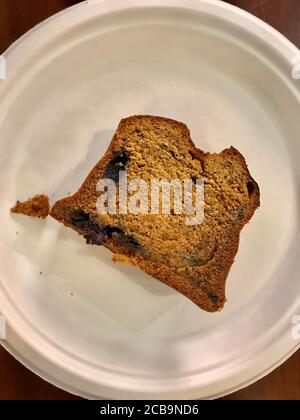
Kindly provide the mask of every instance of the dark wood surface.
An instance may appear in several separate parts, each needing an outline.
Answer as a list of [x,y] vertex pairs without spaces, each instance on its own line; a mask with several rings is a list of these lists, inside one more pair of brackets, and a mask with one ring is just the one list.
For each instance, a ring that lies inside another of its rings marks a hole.
[[[12,42],[33,26],[49,16],[60,10],[79,2],[75,0],[0,0],[0,53],[4,51]],[[16,361],[0,346],[0,399],[75,399],[77,398],[48,384],[32,373]],[[300,400],[300,351],[294,355],[285,364],[269,375],[248,388],[226,397],[227,400],[256,399],[289,399]],[[275,27],[283,33],[300,48],[300,0],[229,0],[228,2],[251,12]]]

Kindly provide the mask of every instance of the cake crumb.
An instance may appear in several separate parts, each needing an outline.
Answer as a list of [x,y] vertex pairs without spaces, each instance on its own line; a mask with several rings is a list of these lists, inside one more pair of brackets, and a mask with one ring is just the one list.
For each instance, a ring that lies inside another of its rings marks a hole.
[[128,264],[132,264],[132,260],[126,256],[124,255],[116,254],[112,256],[112,261],[116,263]]
[[49,197],[45,195],[37,195],[23,202],[17,201],[15,205],[10,211],[17,214],[21,214],[33,217],[42,218],[46,218],[49,214],[50,210]]

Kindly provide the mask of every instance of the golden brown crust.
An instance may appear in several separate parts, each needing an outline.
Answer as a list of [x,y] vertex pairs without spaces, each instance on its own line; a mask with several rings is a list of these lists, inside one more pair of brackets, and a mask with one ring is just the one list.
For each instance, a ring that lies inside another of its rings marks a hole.
[[[249,195],[242,218],[222,228],[218,240],[218,245],[214,251],[213,257],[200,267],[193,269],[187,267],[175,268],[144,253],[134,251],[119,241],[112,239],[104,243],[104,246],[117,255],[122,256],[123,261],[130,262],[149,274],[177,290],[203,309],[210,312],[214,312],[222,309],[226,300],[225,295],[225,285],[227,277],[235,256],[238,250],[240,233],[244,225],[249,221],[260,204],[259,199],[260,195],[258,185],[250,175],[244,157],[233,147],[229,148],[218,154],[212,154],[206,153],[195,147],[191,139],[189,130],[185,124],[167,118],[150,116],[134,116],[122,120],[104,157],[95,165],[78,191],[72,196],[58,201],[51,210],[51,216],[59,221],[81,233],[74,225],[71,219],[71,212],[75,209],[82,209],[89,214],[96,215],[95,204],[98,196],[96,186],[99,179],[103,177],[106,168],[112,157],[114,151],[118,151],[126,139],[123,134],[141,124],[150,124],[154,128],[168,127],[180,133],[193,157],[199,161],[205,174],[214,159],[220,159],[225,162],[229,161],[235,166],[246,184]],[[216,232],[211,231],[212,240]],[[115,257],[116,261],[121,257]]]
[[50,211],[50,207],[49,200],[48,196],[44,195],[37,195],[23,202],[17,201],[15,205],[11,210],[13,213],[25,215],[33,217],[41,218],[45,218],[49,215]]

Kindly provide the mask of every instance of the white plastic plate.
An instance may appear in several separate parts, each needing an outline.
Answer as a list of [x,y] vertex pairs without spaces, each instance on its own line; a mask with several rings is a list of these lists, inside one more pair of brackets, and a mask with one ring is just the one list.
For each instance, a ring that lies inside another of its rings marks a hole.
[[[241,388],[270,372],[299,347],[294,323],[300,313],[299,249],[299,230],[300,144],[299,140],[300,84],[297,69],[298,50],[276,31],[252,16],[223,2],[204,0],[107,0],[82,3],[57,15],[32,30],[6,52],[7,78],[0,81],[0,214],[1,220],[0,263],[0,312],[6,319],[6,339],[1,342],[13,355],[42,377],[71,392],[90,398],[214,398]],[[76,190],[91,168],[104,152],[120,119],[133,114],[150,114],[161,115],[184,121],[190,128],[195,143],[203,150],[217,152],[232,145],[241,151],[261,189],[261,207],[242,233],[240,248],[227,282],[228,301],[222,313],[208,314],[171,289],[133,267],[113,264],[110,253],[103,248],[87,246],[82,238],[50,219],[43,221],[9,214],[9,209],[17,199],[25,199],[37,193],[49,193],[52,201]]]

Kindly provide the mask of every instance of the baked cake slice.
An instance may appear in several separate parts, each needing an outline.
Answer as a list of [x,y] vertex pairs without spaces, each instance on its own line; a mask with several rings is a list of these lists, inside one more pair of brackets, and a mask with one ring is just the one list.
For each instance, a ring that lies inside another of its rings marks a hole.
[[[122,120],[104,157],[97,163],[79,189],[74,195],[58,201],[51,209],[51,216],[66,226],[75,230],[86,239],[88,244],[103,245],[114,253],[116,261],[129,262],[183,294],[201,308],[210,312],[221,310],[225,302],[225,284],[228,273],[238,250],[240,233],[244,225],[248,222],[259,205],[259,187],[250,175],[244,157],[232,147],[219,153],[206,153],[196,148],[191,139],[188,128],[182,123],[169,119],[151,116],[134,116]],[[99,182],[107,178],[116,184],[120,183],[120,173],[125,173],[129,182],[136,179],[142,179],[150,189],[152,179],[181,180],[191,179],[196,184],[198,179],[204,181],[204,219],[201,224],[187,224],[187,213],[174,211],[175,201],[172,201],[169,214],[151,214],[122,214],[119,198],[117,195],[115,214],[100,212],[98,206],[101,195],[108,189],[99,192]]]

